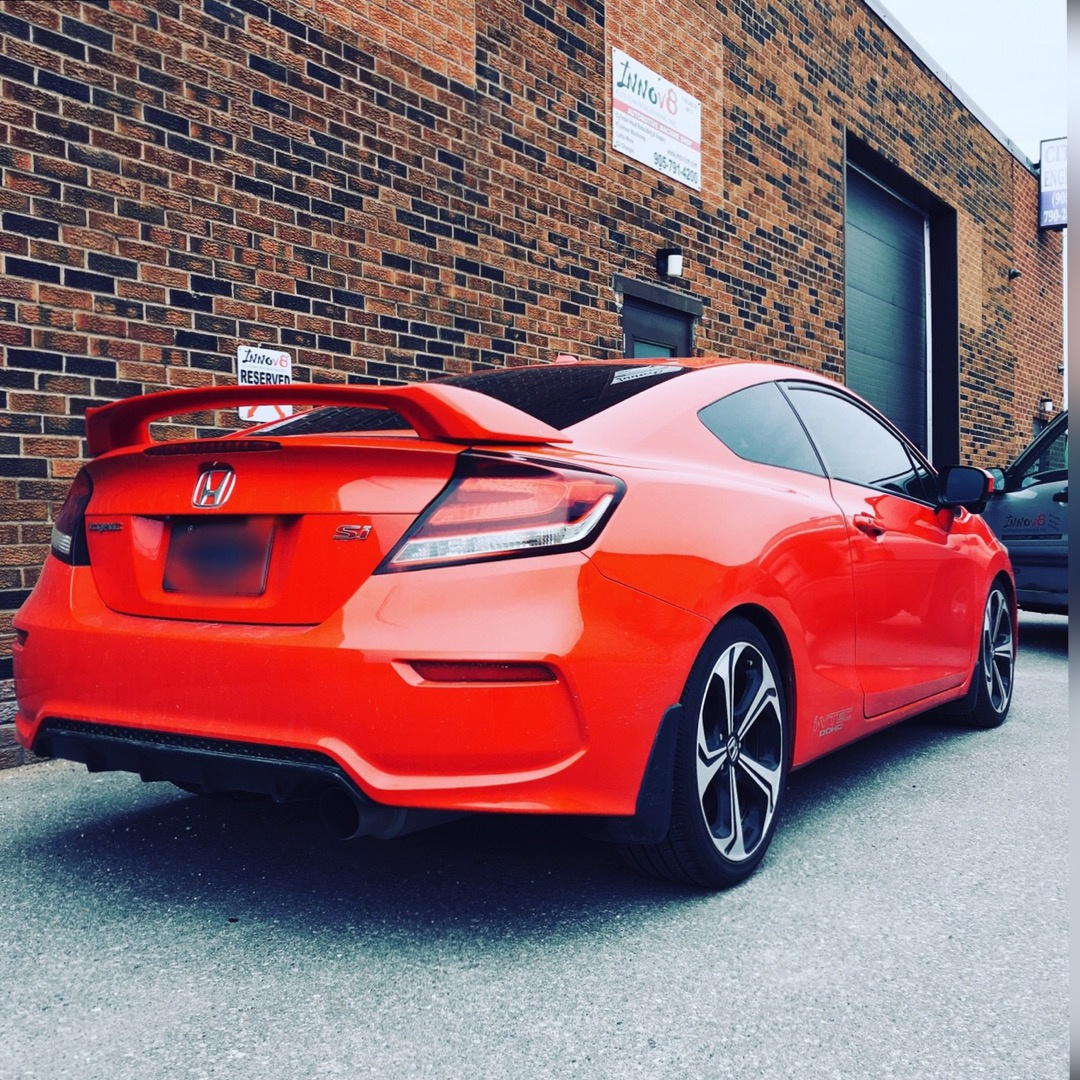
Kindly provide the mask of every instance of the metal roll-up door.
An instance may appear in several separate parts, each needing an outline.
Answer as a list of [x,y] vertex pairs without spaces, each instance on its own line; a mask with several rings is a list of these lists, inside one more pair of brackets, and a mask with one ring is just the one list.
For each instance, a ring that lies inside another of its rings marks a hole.
[[928,258],[929,221],[925,214],[854,167],[848,167],[847,178],[846,255],[846,383],[881,411],[925,452],[930,454],[929,357]]

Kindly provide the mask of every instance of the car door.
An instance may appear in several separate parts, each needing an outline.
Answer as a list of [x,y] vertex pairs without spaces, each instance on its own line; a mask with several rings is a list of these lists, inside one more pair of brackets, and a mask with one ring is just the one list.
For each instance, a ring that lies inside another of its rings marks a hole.
[[809,432],[830,476],[833,496],[844,515],[848,531],[855,596],[856,665],[864,694],[864,712],[868,720],[961,684],[974,665],[972,628],[978,621],[985,598],[976,594],[977,576],[974,562],[965,551],[970,539],[951,531],[952,513],[937,509],[937,479],[911,445],[868,409],[844,392],[815,384],[791,382],[784,387]]
[[995,495],[984,513],[988,523],[1008,549],[1014,570],[1020,607],[1037,610],[1066,611],[1068,603],[1068,467],[1067,463],[1068,417],[1064,412],[1039,436],[1006,472],[1003,493]]

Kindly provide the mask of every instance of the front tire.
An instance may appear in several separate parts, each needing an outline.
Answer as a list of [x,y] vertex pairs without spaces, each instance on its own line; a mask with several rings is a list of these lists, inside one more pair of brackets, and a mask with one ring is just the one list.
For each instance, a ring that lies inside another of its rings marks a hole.
[[960,715],[968,725],[982,729],[996,728],[1004,722],[1010,708],[1014,682],[1016,649],[1012,603],[1004,586],[996,582],[990,591],[984,613],[978,661],[974,672],[972,686]]
[[726,888],[745,880],[761,862],[772,838],[788,772],[790,727],[782,674],[771,647],[756,626],[741,617],[727,619],[712,636],[693,667],[682,697],[683,714],[677,742],[671,822],[667,836],[659,844],[623,846],[623,856],[641,872],[706,888]]

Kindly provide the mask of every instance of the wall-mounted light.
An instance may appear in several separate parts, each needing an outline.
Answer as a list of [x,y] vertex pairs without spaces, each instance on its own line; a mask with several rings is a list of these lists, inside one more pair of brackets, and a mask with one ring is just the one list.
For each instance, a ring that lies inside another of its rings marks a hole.
[[1045,397],[1039,400],[1039,408],[1041,412],[1046,413],[1052,412],[1054,408],[1053,400],[1049,397]]
[[662,248],[657,251],[656,258],[657,273],[662,277],[673,278],[681,278],[683,271],[683,254],[681,248]]
[[1022,276],[1021,270],[1014,268],[1010,268],[1008,272],[1008,280],[1011,281],[1016,280]]

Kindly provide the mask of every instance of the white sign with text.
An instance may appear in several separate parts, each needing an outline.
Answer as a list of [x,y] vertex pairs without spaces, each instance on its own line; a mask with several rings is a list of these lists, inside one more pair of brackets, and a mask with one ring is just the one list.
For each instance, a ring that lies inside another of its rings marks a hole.
[[[239,346],[237,352],[237,365],[238,385],[243,386],[276,385],[291,385],[293,381],[292,374],[292,357],[288,352],[257,347]],[[292,405],[246,405],[239,408],[239,416],[242,421],[261,423],[285,418],[293,414]]]
[[1063,229],[1067,227],[1067,171],[1068,155],[1066,137],[1052,140],[1043,140],[1040,145],[1039,229]]
[[701,102],[620,50],[612,48],[612,145],[615,150],[695,190],[701,190]]

